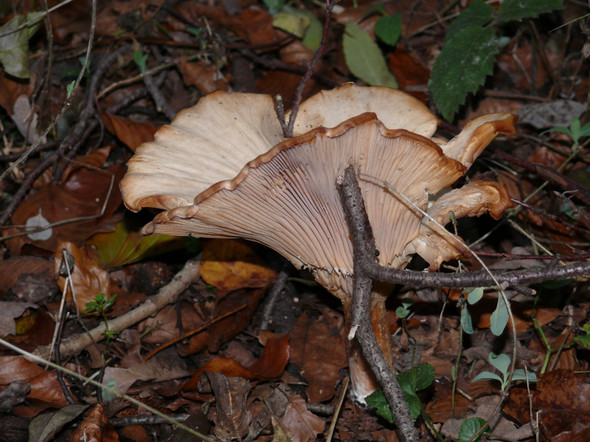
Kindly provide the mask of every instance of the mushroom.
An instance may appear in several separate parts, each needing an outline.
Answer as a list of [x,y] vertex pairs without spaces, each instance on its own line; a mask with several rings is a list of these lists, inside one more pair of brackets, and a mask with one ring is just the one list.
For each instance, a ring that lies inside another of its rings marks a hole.
[[[182,112],[171,124],[160,129],[153,142],[142,145],[130,161],[128,171],[121,184],[124,202],[133,212],[145,207],[166,209],[142,230],[147,234],[192,235],[213,238],[241,238],[257,242],[274,249],[299,268],[309,268],[317,281],[341,300],[348,319],[352,292],[353,255],[352,244],[335,184],[337,177],[350,165],[355,166],[379,253],[378,261],[381,265],[404,268],[413,253],[420,253],[435,269],[444,260],[461,257],[465,250],[441,234],[419,210],[425,210],[444,225],[452,211],[456,217],[467,215],[477,216],[486,211],[498,219],[511,202],[503,185],[473,180],[464,187],[438,196],[439,192],[459,179],[496,134],[514,132],[515,117],[510,114],[491,114],[474,120],[455,138],[448,142],[432,138],[437,126],[437,118],[419,101],[401,92],[383,87],[363,87],[347,84],[330,91],[321,92],[301,104],[293,138],[285,139],[275,116],[272,97],[265,95],[217,92],[202,98],[196,106]],[[372,325],[385,358],[393,365],[385,314],[385,300],[391,289],[387,284],[374,284],[372,298]],[[361,400],[378,388],[357,346],[349,345],[349,359],[353,394]],[[412,202],[388,192],[379,182],[385,182]]]

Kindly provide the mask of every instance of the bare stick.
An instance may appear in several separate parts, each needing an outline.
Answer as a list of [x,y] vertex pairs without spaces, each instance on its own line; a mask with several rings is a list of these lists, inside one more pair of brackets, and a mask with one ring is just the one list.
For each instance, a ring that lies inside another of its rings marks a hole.
[[[188,261],[180,272],[178,272],[170,283],[164,287],[155,295],[147,299],[141,306],[118,317],[109,321],[109,330],[119,332],[141,321],[159,311],[166,305],[175,302],[179,294],[183,291],[195,280],[199,277],[200,271],[198,259]],[[101,324],[87,333],[82,333],[63,340],[60,346],[60,355],[64,358],[77,354],[94,342],[98,342],[104,338],[105,324]],[[49,355],[49,346],[43,346],[36,349],[34,353],[44,359],[48,359]]]

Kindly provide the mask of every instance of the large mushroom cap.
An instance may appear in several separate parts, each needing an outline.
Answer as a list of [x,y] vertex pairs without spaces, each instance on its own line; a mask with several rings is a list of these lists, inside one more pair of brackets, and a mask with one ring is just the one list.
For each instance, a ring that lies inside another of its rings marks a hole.
[[[194,197],[217,182],[234,178],[247,162],[268,151],[284,139],[275,111],[272,98],[268,95],[233,93],[219,91],[202,98],[196,105],[179,113],[172,123],[163,127],[156,133],[155,140],[140,146],[128,165],[128,171],[121,185],[124,202],[130,210],[137,211],[144,207],[154,207],[168,210],[179,206],[192,204]],[[319,127],[334,127],[347,120],[366,112],[373,112],[390,129],[405,129],[428,137],[435,133],[437,118],[418,100],[399,91],[383,87],[369,88],[346,84],[329,91],[322,91],[301,104],[295,127],[295,134],[299,135]]]
[[[389,130],[372,114],[363,114],[332,129],[316,129],[304,135],[285,141],[249,163],[234,179],[217,183],[196,197],[194,205],[179,207],[161,214],[146,228],[146,232],[181,235],[192,234],[205,237],[243,238],[261,243],[276,250],[298,267],[308,267],[314,271],[350,275],[352,271],[352,246],[343,212],[335,185],[336,179],[348,165],[353,164],[358,172],[389,183],[413,201],[419,207],[425,210],[429,194],[434,194],[463,175],[465,167],[458,162],[444,156],[440,148],[429,139],[403,130]],[[365,182],[362,187],[368,214],[374,230],[382,264],[391,265],[401,254],[406,244],[419,233],[421,215],[377,185]]]
[[[194,107],[183,112],[169,125],[157,132],[154,142],[142,145],[129,163],[129,170],[121,185],[125,204],[134,211],[146,206],[167,209],[146,228],[145,232],[229,238],[240,237],[267,245],[285,256],[297,266],[313,268],[322,283],[333,290],[337,284],[335,275],[352,273],[352,246],[335,186],[336,179],[348,165],[354,165],[360,175],[372,177],[373,181],[361,183],[366,207],[373,228],[381,264],[398,267],[405,266],[410,254],[445,240],[422,221],[422,216],[416,208],[426,210],[429,197],[458,179],[496,134],[514,132],[514,117],[509,114],[491,114],[473,121],[454,139],[446,143],[432,140],[437,120],[419,101],[400,92],[385,88],[366,88],[345,84],[331,91],[321,93],[302,103],[296,125],[296,138],[284,140],[270,96],[218,92],[204,98]],[[480,190],[485,183],[472,185],[469,192],[483,195],[477,204],[498,214],[511,204],[505,192],[497,202],[488,201],[489,194]],[[443,254],[426,254],[432,265],[461,253],[461,248],[451,247]],[[411,200],[415,208],[373,182],[385,182]]]

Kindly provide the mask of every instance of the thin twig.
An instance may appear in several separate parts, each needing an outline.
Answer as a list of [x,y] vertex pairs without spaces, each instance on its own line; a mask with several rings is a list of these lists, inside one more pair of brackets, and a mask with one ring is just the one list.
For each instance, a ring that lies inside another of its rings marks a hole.
[[324,26],[322,38],[320,45],[316,52],[314,54],[310,62],[304,75],[297,86],[290,116],[287,127],[287,132],[284,134],[285,138],[289,138],[293,137],[294,125],[302,98],[304,89],[312,75],[314,67],[322,55],[326,45],[327,38],[332,11],[334,7],[338,2],[340,0],[326,0],[326,16],[324,22]]
[[[178,295],[188,287],[199,275],[199,264],[198,260],[191,260],[186,263],[184,267],[173,279],[169,284],[164,287],[155,295],[149,298],[139,307],[109,321],[109,330],[120,332],[155,313],[168,304],[176,301]],[[73,336],[63,340],[60,346],[61,355],[65,358],[78,353],[88,346],[103,339],[106,328],[104,322],[88,332]],[[49,358],[49,348],[46,346],[36,348],[35,353],[45,359]]]
[[[37,147],[41,142],[53,129],[57,123],[71,106],[73,99],[81,81],[84,76],[90,60],[90,55],[93,45],[96,20],[96,0],[92,0],[91,25],[85,60],[81,70],[76,80],[75,81],[72,94],[67,98],[58,114],[44,131],[39,140],[34,143],[22,154],[20,158],[8,167],[0,176],[0,182],[15,168],[25,161],[31,153],[37,149]],[[52,8],[47,12],[51,12]],[[4,223],[0,222],[0,226]]]

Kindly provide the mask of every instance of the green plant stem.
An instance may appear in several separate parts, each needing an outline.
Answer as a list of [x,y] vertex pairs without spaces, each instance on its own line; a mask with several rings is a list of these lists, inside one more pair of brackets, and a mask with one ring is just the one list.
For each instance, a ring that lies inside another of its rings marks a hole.
[[[454,369],[452,377],[452,382],[451,405],[451,415],[454,416],[455,408],[455,399],[457,384],[457,375],[459,367],[461,354],[462,354],[463,336],[463,327],[460,321],[459,328],[460,326],[459,333],[459,347],[456,362],[454,366]],[[462,318],[463,311],[466,307],[466,303],[465,301],[461,307],[461,316]]]

